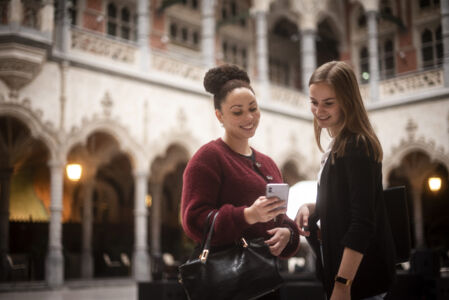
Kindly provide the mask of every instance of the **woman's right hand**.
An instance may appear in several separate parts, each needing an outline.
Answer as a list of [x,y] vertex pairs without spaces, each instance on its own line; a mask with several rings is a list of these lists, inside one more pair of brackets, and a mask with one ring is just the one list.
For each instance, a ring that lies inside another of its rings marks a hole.
[[295,218],[295,221],[299,228],[299,234],[307,237],[310,236],[310,232],[308,229],[308,219],[310,215],[311,205],[315,205],[313,204],[303,204],[299,209]]
[[245,208],[244,211],[245,220],[246,220],[248,224],[254,224],[260,222],[267,222],[273,219],[277,216],[281,214],[285,214],[287,210],[285,206],[286,206],[286,201],[280,201],[279,198],[275,197],[268,198],[264,196],[260,196],[250,207]]

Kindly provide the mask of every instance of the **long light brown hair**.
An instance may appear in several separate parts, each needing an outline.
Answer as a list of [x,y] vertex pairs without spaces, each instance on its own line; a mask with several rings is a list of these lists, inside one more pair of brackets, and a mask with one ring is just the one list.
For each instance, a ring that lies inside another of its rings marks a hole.
[[[319,66],[313,73],[309,81],[309,88],[312,84],[319,83],[324,83],[328,84],[334,89],[337,101],[342,112],[343,118],[342,124],[340,124],[340,129],[334,137],[334,142],[332,151],[338,158],[345,154],[346,145],[350,137],[355,136],[358,144],[361,141],[365,143],[367,154],[373,157],[376,161],[381,162],[383,154],[381,145],[372,127],[365,109],[356,78],[353,70],[347,63],[339,61],[332,61]],[[314,117],[314,129],[316,141],[320,150],[323,151],[320,140],[322,128],[318,124]]]

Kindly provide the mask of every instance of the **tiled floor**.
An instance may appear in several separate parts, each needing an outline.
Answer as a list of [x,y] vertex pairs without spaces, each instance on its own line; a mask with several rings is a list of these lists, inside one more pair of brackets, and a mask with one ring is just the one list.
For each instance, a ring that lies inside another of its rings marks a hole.
[[67,282],[63,288],[55,290],[51,290],[38,285],[33,285],[11,286],[10,292],[9,290],[3,286],[0,294],[0,300],[137,300],[138,295],[137,290],[137,283],[130,281],[104,281],[84,283],[82,282]]

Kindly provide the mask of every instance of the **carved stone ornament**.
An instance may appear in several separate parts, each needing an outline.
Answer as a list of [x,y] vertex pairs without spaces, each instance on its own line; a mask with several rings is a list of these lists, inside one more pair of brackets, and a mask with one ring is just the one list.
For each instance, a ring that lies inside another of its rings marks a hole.
[[101,104],[103,108],[103,112],[106,117],[110,117],[111,115],[113,104],[114,104],[111,97],[110,96],[109,92],[106,92],[102,100],[101,99]]
[[34,79],[41,69],[46,57],[46,53],[45,50],[39,49],[33,47],[12,43],[0,44],[0,79],[4,81],[11,90],[12,93],[15,93]]

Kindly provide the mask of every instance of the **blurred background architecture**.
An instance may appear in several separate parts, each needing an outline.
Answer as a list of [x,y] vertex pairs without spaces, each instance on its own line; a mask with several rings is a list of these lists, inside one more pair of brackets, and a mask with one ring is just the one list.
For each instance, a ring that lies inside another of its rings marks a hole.
[[220,136],[223,132],[215,119],[211,98],[202,88],[202,78],[207,68],[227,62],[237,64],[249,72],[261,107],[262,119],[251,145],[275,159],[289,185],[316,178],[320,157],[314,138],[307,89],[308,78],[316,66],[331,60],[349,61],[357,73],[366,107],[384,149],[384,186],[407,185],[413,248],[433,250],[443,271],[449,266],[449,0],[147,0],[0,0],[0,278],[1,282],[40,281],[53,288],[64,286],[67,280],[112,277],[126,277],[139,282],[156,280],[174,273],[169,267],[186,258],[194,245],[184,236],[180,223],[179,209],[183,171],[189,159],[201,145]]

